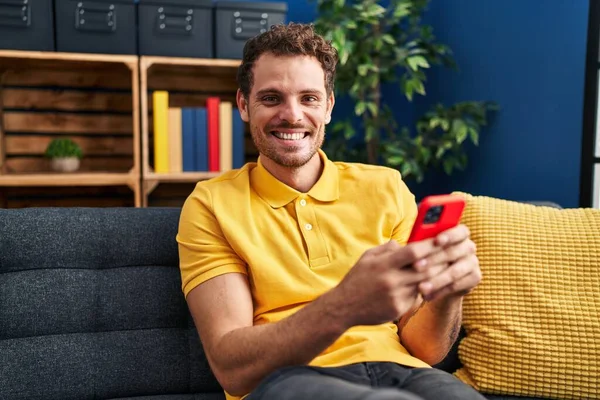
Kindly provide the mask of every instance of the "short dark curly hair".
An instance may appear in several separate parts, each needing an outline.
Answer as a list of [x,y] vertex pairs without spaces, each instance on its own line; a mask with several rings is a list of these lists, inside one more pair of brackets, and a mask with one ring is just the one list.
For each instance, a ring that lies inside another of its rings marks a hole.
[[302,55],[315,57],[321,64],[325,75],[325,85],[328,96],[334,89],[335,71],[338,60],[338,54],[336,49],[320,35],[315,32],[313,24],[290,23],[286,24],[273,25],[269,30],[248,40],[244,46],[242,64],[238,67],[237,77],[238,85],[244,97],[248,99],[253,83],[253,65],[263,53],[271,53],[276,56]]

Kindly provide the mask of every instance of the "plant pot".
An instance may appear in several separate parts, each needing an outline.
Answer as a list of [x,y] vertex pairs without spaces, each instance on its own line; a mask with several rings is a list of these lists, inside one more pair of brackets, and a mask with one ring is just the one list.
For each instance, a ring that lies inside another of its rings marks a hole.
[[73,172],[78,170],[80,165],[80,159],[76,157],[66,157],[64,158],[53,158],[51,161],[51,166],[52,170],[59,172]]

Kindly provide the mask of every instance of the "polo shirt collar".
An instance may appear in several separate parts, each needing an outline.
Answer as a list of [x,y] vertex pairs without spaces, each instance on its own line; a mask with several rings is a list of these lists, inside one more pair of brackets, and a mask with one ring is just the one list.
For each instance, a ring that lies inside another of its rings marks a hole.
[[[280,181],[268,172],[262,163],[259,156],[257,166],[251,171],[250,182],[252,187],[258,194],[262,198],[273,208],[278,208],[286,205],[297,198],[301,193]],[[339,197],[339,181],[338,170],[334,163],[329,160],[323,151],[319,148],[318,152],[324,165],[323,171],[319,179],[307,194],[309,196],[319,201],[326,202],[337,200]]]

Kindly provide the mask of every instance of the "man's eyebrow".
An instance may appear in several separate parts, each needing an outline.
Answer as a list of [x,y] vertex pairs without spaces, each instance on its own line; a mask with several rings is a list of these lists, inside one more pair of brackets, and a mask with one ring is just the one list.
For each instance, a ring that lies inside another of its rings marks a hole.
[[274,93],[279,94],[282,92],[277,89],[273,88],[267,88],[260,90],[256,93],[256,97],[259,97],[266,94],[272,94]]
[[299,92],[302,94],[316,94],[323,95],[324,93],[324,91],[317,89],[306,89]]
[[[278,89],[274,88],[266,88],[258,91],[255,96],[260,97],[267,94],[279,94],[283,93]],[[313,94],[324,95],[324,91],[317,89],[307,88],[309,89],[304,89],[299,92],[301,94]]]

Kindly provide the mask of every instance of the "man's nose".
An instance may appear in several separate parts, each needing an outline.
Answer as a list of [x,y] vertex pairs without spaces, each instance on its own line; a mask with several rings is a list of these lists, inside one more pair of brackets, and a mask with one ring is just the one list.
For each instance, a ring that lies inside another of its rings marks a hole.
[[289,101],[281,105],[280,114],[280,119],[293,124],[302,120],[303,116],[301,105],[295,101]]

